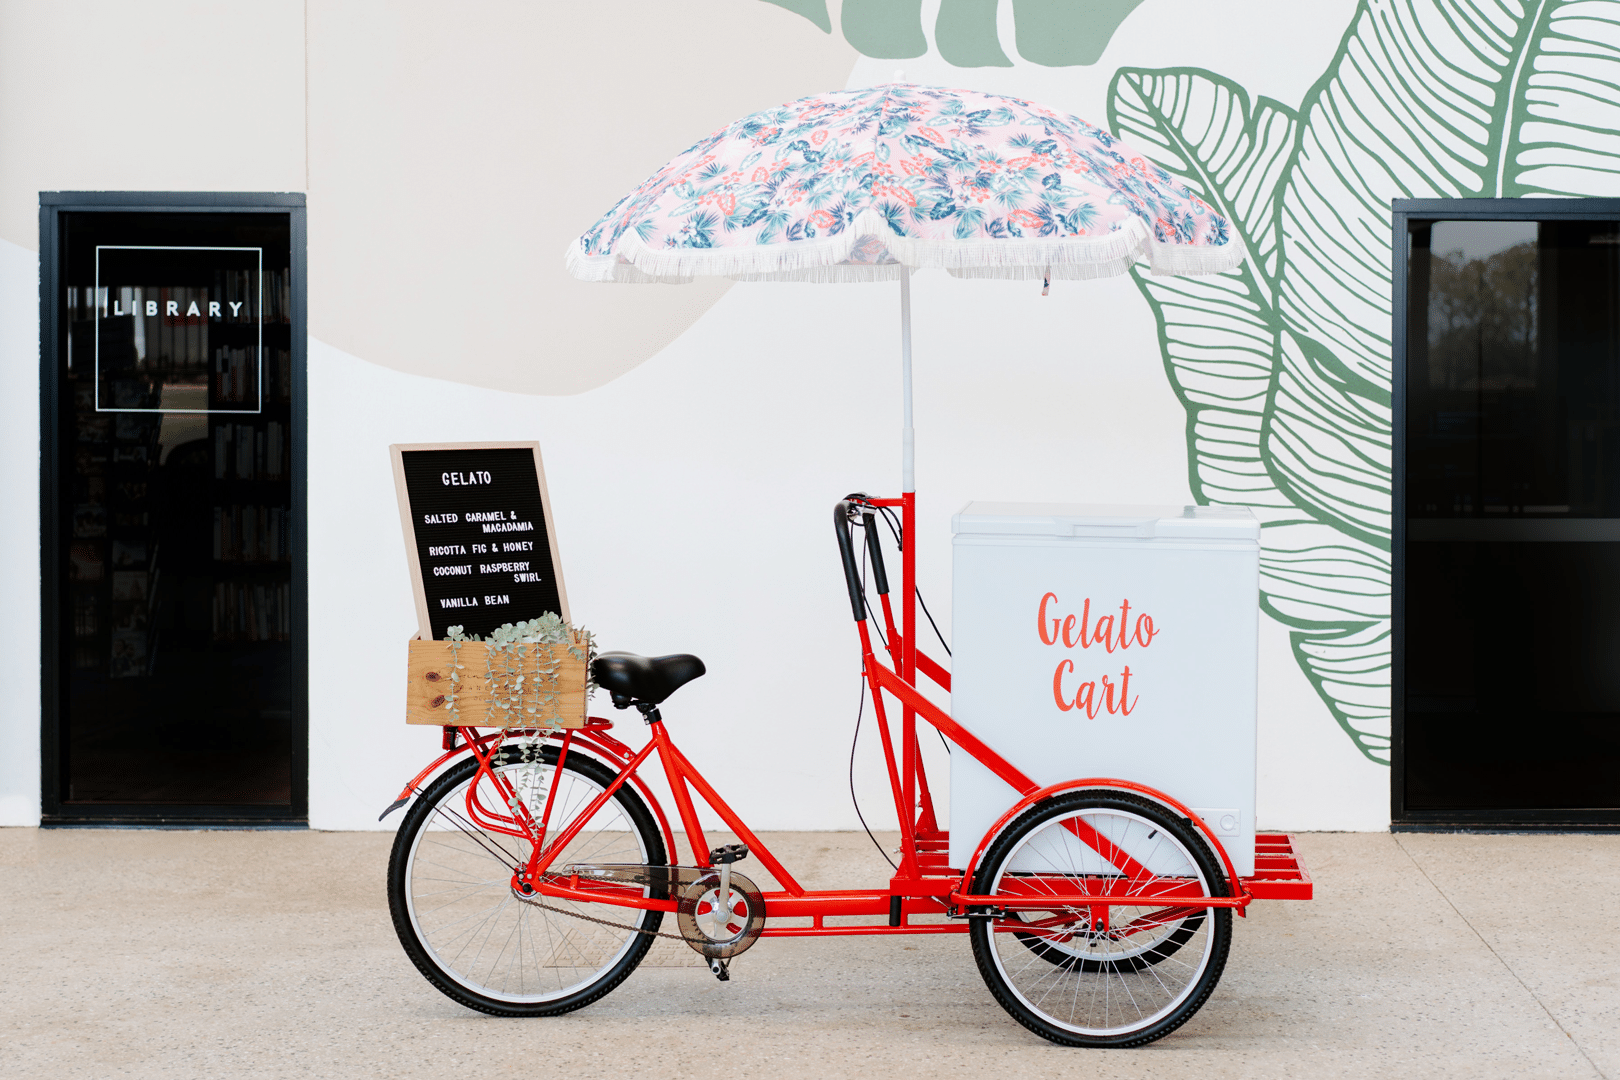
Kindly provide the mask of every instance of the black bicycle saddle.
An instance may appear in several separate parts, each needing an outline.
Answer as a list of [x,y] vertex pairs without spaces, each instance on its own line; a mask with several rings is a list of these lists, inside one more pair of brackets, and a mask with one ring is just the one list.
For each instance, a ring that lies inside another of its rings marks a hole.
[[681,686],[705,674],[706,669],[700,658],[685,653],[649,658],[626,652],[608,652],[600,655],[592,664],[592,673],[597,685],[610,692],[615,707],[623,709],[638,701],[656,705],[662,702]]

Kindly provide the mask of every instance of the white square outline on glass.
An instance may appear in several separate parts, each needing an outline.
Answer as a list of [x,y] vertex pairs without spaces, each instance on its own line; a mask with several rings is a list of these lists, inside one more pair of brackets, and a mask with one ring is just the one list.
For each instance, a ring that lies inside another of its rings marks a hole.
[[[264,312],[263,247],[252,247],[145,245],[97,245],[95,249],[94,290],[92,294],[94,340],[93,374],[96,412],[126,413],[257,415],[262,413],[264,364],[263,339]],[[252,410],[135,408],[102,407],[99,400],[100,383],[99,362],[99,324],[101,311],[99,277],[100,254],[104,250],[220,251],[252,251],[258,253],[258,266],[257,373],[258,407]]]

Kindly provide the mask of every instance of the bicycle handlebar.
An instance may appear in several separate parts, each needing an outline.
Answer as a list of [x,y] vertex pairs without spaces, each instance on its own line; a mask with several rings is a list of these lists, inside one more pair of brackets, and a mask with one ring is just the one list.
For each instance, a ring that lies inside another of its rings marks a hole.
[[880,537],[875,515],[868,511],[863,514],[863,524],[866,534],[866,542],[872,563],[874,582],[878,593],[882,596],[889,594],[889,585],[879,543]]
[[858,569],[853,551],[850,516],[850,504],[848,500],[840,500],[834,508],[834,522],[854,620],[860,623],[866,619],[865,603]]

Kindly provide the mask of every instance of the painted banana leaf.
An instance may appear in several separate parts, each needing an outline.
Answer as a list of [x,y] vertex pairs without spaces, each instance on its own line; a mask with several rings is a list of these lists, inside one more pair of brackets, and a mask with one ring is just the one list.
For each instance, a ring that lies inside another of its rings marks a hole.
[[1266,612],[1289,627],[1295,658],[1340,725],[1369,759],[1387,763],[1389,750],[1391,393],[1391,198],[1430,197],[1609,196],[1620,194],[1620,5],[1584,0],[1409,0],[1403,3],[1362,0],[1327,72],[1308,92],[1298,113],[1265,98],[1254,101],[1233,81],[1200,69],[1120,69],[1110,91],[1110,124],[1230,217],[1252,256],[1242,270],[1211,280],[1135,278],[1157,317],[1166,371],[1187,412],[1189,477],[1200,502],[1252,505],[1265,523],[1261,599]]
[[[1095,64],[1119,26],[1143,0],[1011,0],[1016,53],[1028,62],[1053,67]],[[863,55],[876,58],[915,58],[929,52],[929,36],[925,33],[922,0],[842,0],[837,16],[844,39]],[[943,60],[956,67],[1012,67],[1013,63],[1000,44],[997,23],[998,0],[939,0],[933,22],[933,42]],[[834,32],[827,0],[764,0],[808,19],[827,34]]]

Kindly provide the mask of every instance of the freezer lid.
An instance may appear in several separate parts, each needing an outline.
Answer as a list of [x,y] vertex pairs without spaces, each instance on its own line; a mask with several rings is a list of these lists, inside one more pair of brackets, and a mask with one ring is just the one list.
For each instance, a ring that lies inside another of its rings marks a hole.
[[968,504],[951,519],[954,535],[1009,536],[1219,539],[1259,541],[1261,524],[1249,508],[1220,506],[1143,506],[1090,504],[975,502]]

